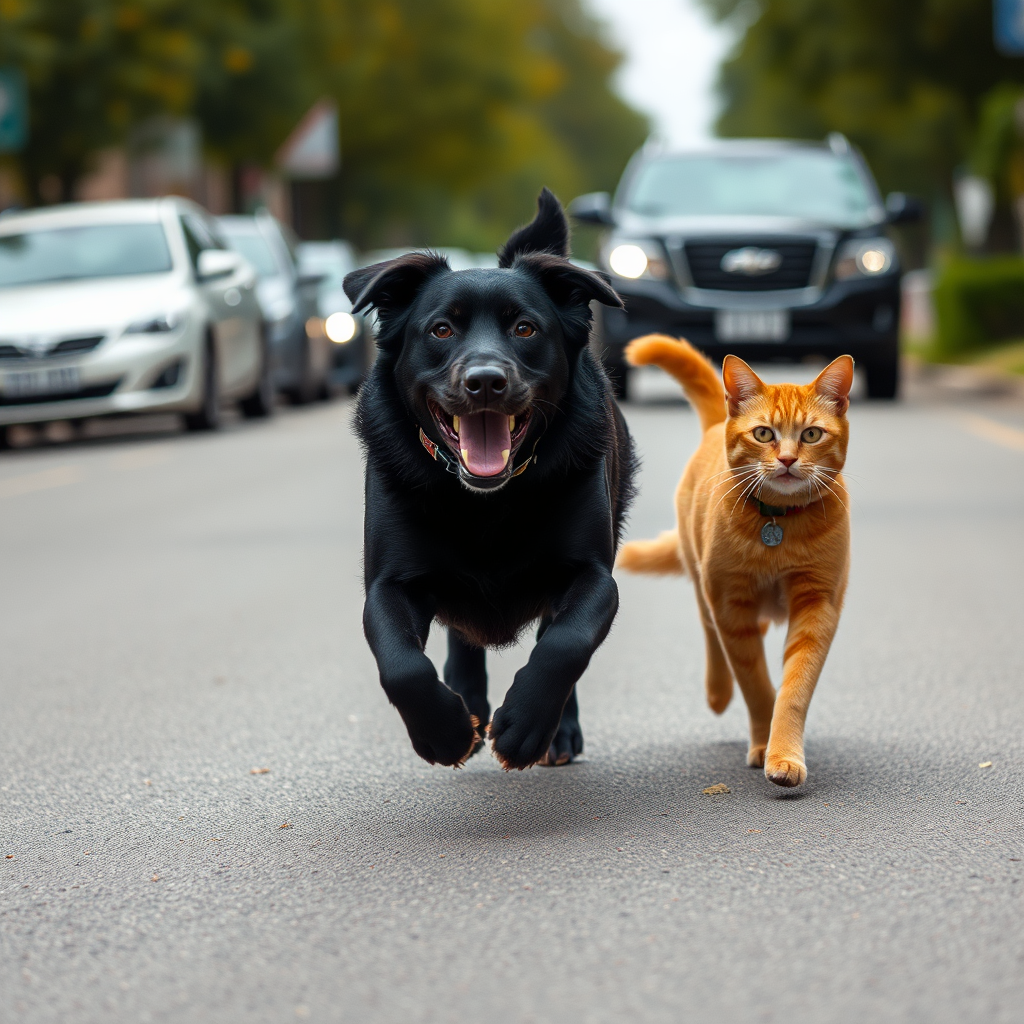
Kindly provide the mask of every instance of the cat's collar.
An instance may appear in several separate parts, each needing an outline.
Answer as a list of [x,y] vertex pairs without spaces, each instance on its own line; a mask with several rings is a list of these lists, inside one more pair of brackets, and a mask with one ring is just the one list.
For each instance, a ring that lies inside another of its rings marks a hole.
[[767,504],[752,496],[749,500],[758,507],[760,514],[763,516],[772,518],[798,514],[806,510],[807,506],[776,506]]

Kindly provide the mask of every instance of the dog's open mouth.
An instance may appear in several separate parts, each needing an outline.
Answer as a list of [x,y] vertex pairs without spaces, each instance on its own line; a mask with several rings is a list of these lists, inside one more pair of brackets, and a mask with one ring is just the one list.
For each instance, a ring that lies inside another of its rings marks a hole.
[[430,401],[429,408],[447,445],[459,459],[461,467],[471,476],[487,478],[499,476],[511,467],[515,454],[527,431],[531,414],[529,410],[515,415],[488,410],[459,415],[446,413],[437,403]]

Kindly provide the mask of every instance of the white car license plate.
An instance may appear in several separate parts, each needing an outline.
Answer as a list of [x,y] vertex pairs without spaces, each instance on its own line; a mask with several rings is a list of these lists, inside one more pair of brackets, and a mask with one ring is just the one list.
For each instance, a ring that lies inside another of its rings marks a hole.
[[716,312],[715,328],[717,341],[769,341],[780,342],[788,339],[790,332],[790,319],[788,310],[720,310]]
[[52,368],[5,372],[0,380],[0,387],[6,397],[25,397],[44,394],[70,394],[81,390],[79,369],[76,365]]

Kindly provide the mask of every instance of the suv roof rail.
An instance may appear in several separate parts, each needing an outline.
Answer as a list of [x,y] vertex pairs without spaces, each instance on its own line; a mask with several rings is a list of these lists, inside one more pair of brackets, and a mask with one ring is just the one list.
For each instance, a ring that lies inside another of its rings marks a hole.
[[839,155],[846,155],[850,153],[851,149],[849,141],[843,133],[837,131],[833,131],[828,134],[826,138],[827,145],[834,154]]

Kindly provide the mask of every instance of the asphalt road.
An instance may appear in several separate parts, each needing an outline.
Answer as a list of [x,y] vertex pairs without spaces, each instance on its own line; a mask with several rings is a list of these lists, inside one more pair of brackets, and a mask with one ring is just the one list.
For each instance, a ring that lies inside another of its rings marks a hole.
[[[580,685],[587,758],[571,767],[505,774],[486,753],[460,771],[429,767],[413,755],[398,717],[383,698],[360,628],[361,469],[347,402],[283,414],[267,425],[233,424],[217,437],[146,433],[2,453],[0,468],[0,1014],[2,1022],[466,1022],[624,1022],[1020,1021],[1024,1016],[1024,542],[1024,406],[1001,403],[938,404],[920,400],[893,406],[858,404],[852,409],[853,573],[846,611],[809,717],[807,786],[783,792],[744,765],[745,713],[736,704],[719,720],[702,704],[702,643],[688,582],[623,577],[618,624]],[[679,404],[646,402],[627,410],[646,463],[630,535],[647,536],[671,523],[671,490],[696,437],[695,416]],[[493,660],[493,691],[502,691],[525,650]],[[729,794],[703,795],[716,782]]]

